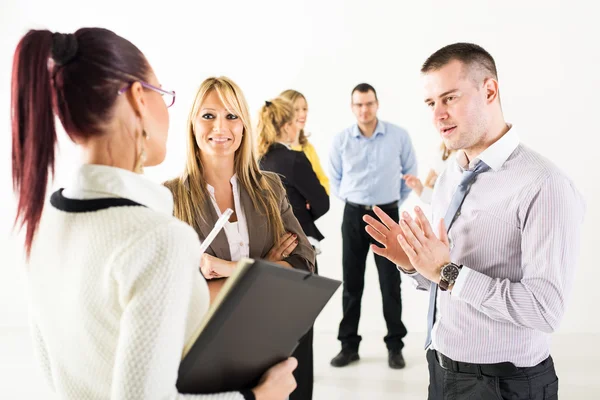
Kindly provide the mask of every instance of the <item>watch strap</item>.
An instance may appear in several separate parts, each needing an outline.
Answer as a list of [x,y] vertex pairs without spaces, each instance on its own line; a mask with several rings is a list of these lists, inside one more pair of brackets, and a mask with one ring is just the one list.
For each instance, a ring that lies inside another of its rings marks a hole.
[[441,278],[438,284],[439,288],[443,291],[447,291],[449,286],[449,282]]

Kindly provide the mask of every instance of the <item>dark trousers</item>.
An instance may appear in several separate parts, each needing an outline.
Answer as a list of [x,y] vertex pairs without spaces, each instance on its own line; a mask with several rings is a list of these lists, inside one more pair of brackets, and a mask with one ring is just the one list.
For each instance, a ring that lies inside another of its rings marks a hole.
[[465,399],[482,400],[558,400],[558,379],[556,375],[552,358],[550,357],[533,367],[523,368],[518,368],[514,375],[501,377],[489,376],[479,373],[473,374],[453,372],[442,368],[438,362],[434,351],[428,350],[427,357],[430,379],[428,400],[461,400]]
[[311,400],[312,398],[314,377],[313,370],[313,328],[300,340],[298,345],[292,356],[298,359],[298,366],[293,374],[297,384],[297,388],[290,394],[289,399],[292,400]]
[[[343,318],[340,324],[338,338],[341,342],[343,349],[358,351],[361,338],[358,334],[358,328],[361,312],[361,303],[364,286],[364,278],[367,254],[371,243],[379,244],[365,232],[366,223],[362,219],[364,215],[368,214],[377,219],[373,211],[368,211],[346,204],[344,211],[342,226],[343,250]],[[407,331],[401,319],[402,308],[400,288],[401,278],[396,266],[384,257],[375,255],[375,260],[378,271],[383,307],[383,312],[387,327],[387,334],[384,339],[388,350],[399,350],[403,348],[402,338],[406,336]],[[384,210],[393,220],[398,221],[399,216],[397,207]]]
[[[293,374],[297,384],[296,389],[289,395],[289,400],[312,400],[314,379],[313,362],[313,329],[311,328],[300,340],[297,347],[292,355],[294,357],[298,360],[298,365]],[[318,273],[318,269],[316,259],[315,260],[315,273]]]

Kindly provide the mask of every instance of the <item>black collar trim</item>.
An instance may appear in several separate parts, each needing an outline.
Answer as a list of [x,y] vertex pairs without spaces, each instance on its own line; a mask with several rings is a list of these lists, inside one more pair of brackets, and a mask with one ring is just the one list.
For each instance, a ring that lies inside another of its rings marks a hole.
[[84,200],[78,199],[71,199],[64,197],[63,192],[64,189],[60,189],[53,193],[50,199],[51,205],[61,211],[78,213],[85,212],[92,212],[106,209],[114,207],[131,206],[137,206],[146,207],[146,206],[128,199],[122,198],[108,198],[88,199]]

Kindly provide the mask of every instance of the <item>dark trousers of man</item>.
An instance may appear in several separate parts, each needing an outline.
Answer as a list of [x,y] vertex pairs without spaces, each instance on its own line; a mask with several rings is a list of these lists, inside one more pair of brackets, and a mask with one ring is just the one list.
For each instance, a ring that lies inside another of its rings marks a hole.
[[486,400],[558,400],[558,379],[555,372],[553,360],[549,357],[534,367],[518,368],[509,363],[486,365],[451,363],[446,369],[441,366],[435,351],[427,350],[427,357],[430,379],[428,400],[461,400],[465,399]]
[[[358,351],[361,338],[358,334],[358,329],[361,312],[361,302],[364,286],[364,277],[368,252],[371,243],[382,246],[371,238],[365,230],[366,223],[362,219],[366,213],[378,219],[371,209],[370,211],[346,203],[344,211],[342,226],[343,250],[343,318],[340,324],[338,338],[341,342],[343,349]],[[383,257],[375,255],[375,260],[378,271],[383,307],[383,312],[387,327],[387,334],[384,339],[388,350],[401,350],[404,344],[402,340],[408,332],[401,319],[402,308],[400,288],[401,278],[396,266],[390,261]],[[391,218],[398,222],[399,214],[397,205],[383,209]]]
[[[289,400],[311,400],[312,398],[314,381],[313,360],[313,328],[311,328],[300,340],[297,347],[292,355],[294,357],[298,360],[298,365],[293,374],[297,384],[297,388],[289,395]],[[317,274],[318,270],[316,259],[315,260],[315,269],[314,273]]]

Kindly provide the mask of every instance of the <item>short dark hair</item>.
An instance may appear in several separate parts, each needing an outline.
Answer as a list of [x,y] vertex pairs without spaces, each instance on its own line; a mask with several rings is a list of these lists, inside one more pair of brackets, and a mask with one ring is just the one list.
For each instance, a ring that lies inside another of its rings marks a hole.
[[371,91],[374,93],[376,101],[377,100],[378,101],[376,89],[371,85],[367,83],[360,83],[352,90],[351,95],[351,96],[357,91],[361,93],[369,93],[367,92]]
[[495,62],[492,56],[484,49],[480,46],[470,43],[455,43],[446,46],[438,50],[430,56],[424,63],[421,69],[421,73],[426,73],[440,69],[452,61],[457,60],[470,67],[474,66],[484,71],[488,75],[497,80],[497,71]]

